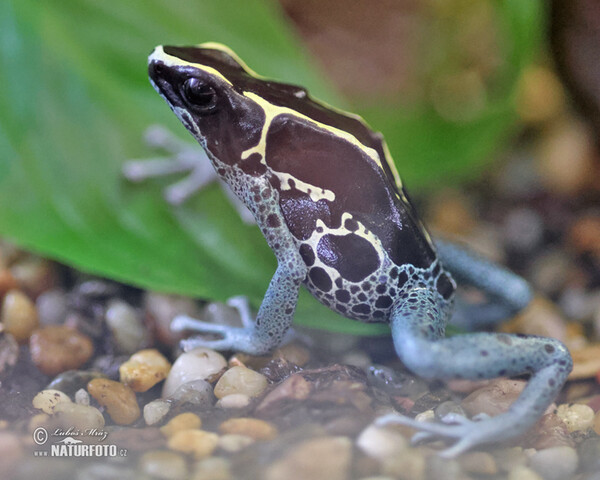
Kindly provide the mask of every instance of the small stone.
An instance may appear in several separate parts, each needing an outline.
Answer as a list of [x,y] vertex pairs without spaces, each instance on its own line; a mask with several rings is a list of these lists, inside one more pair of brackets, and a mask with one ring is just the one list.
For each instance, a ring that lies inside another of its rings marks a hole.
[[46,388],[59,390],[70,396],[75,395],[76,392],[81,389],[85,389],[90,381],[96,378],[106,378],[106,376],[101,373],[93,371],[69,370],[59,374],[50,382]]
[[519,465],[510,471],[508,476],[508,480],[545,480],[533,470],[523,465]]
[[484,452],[467,452],[459,457],[459,463],[464,471],[470,473],[477,475],[494,475],[498,472],[498,468],[495,459],[490,453]]
[[581,404],[564,404],[557,406],[556,415],[563,420],[567,427],[569,432],[572,433],[578,431],[586,431],[592,427],[594,422],[594,411],[589,406]]
[[237,367],[232,367],[223,374],[215,386],[214,393],[217,398],[221,398],[227,395],[237,393],[241,393],[251,397],[255,397],[261,394],[267,386],[267,380],[265,376],[259,373],[244,367],[239,366]]
[[527,433],[521,444],[525,446],[541,450],[554,447],[565,446],[570,447],[574,445],[573,439],[569,433],[565,422],[554,413],[545,413],[534,425]]
[[174,417],[165,425],[160,428],[161,433],[166,437],[170,437],[179,432],[190,429],[198,429],[202,426],[202,422],[200,417],[193,413],[189,412],[185,412],[178,415]]
[[47,326],[34,331],[29,340],[30,350],[32,360],[39,369],[39,370],[48,375],[56,375],[67,370],[77,369],[87,362],[93,353],[93,345],[91,339],[87,336],[65,326]]
[[223,434],[235,434],[244,435],[256,440],[269,440],[275,438],[278,434],[277,428],[271,423],[258,419],[243,417],[238,418],[232,418],[223,422],[219,426],[219,431]]
[[140,477],[139,473],[134,469],[119,465],[115,465],[105,462],[94,463],[78,468],[76,480],[111,480],[115,479],[124,480],[138,480]]
[[189,404],[202,409],[212,407],[216,401],[211,384],[205,380],[199,379],[191,381],[179,386],[169,398],[171,400],[177,405]]
[[70,402],[68,403],[64,402],[56,405],[54,409],[54,413],[53,422],[65,428],[73,428],[82,431],[96,429],[100,430],[104,427],[105,423],[104,417],[98,409],[92,406],[82,405]]
[[164,384],[163,389],[162,396],[166,398],[171,397],[176,390],[183,384],[196,380],[209,380],[226,368],[227,363],[224,357],[213,350],[206,348],[197,348],[188,352],[181,354],[174,363]]
[[498,379],[491,382],[486,386],[475,391],[468,396],[462,401],[461,405],[468,414],[472,416],[482,413],[493,416],[506,412],[510,406],[517,398],[525,387],[526,382],[518,380]]
[[292,343],[283,346],[277,349],[273,354],[273,358],[281,358],[291,363],[302,367],[307,364],[310,360],[310,352],[305,348],[296,344]]
[[[387,457],[383,460],[382,473],[393,476],[391,478],[402,480],[425,480],[426,459],[422,451],[416,450],[407,450],[397,456]],[[376,480],[380,477],[371,477]]]
[[415,420],[421,422],[427,422],[434,421],[435,419],[435,413],[434,411],[430,409],[420,413],[415,416]]
[[[258,414],[269,412],[273,412],[282,405],[287,405],[291,401],[300,401],[308,398],[313,389],[313,385],[300,374],[291,375],[278,385],[265,396],[257,407],[255,412]],[[224,399],[232,395],[227,395]]]
[[219,436],[214,433],[196,429],[187,429],[175,433],[169,437],[167,444],[170,449],[193,455],[195,459],[202,459],[210,456],[218,446]]
[[407,448],[407,440],[398,432],[390,428],[378,427],[374,425],[370,425],[359,435],[356,441],[356,446],[369,456],[381,460],[391,457],[400,456]]
[[551,69],[541,66],[530,66],[525,68],[518,83],[517,98],[515,104],[518,114],[523,121],[530,124],[538,124],[549,121],[558,117],[564,110],[566,98],[562,84],[556,75]]
[[75,393],[75,403],[82,405],[89,405],[90,403],[90,397],[88,392],[82,388]]
[[600,343],[595,343],[588,346],[575,350],[571,350],[574,366],[569,378],[571,380],[589,378],[596,376],[600,371]]
[[0,470],[4,478],[12,478],[12,474],[23,457],[24,449],[21,441],[18,435],[14,433],[5,431],[0,431]]
[[576,451],[572,447],[564,446],[559,447],[554,447],[538,451],[531,456],[529,460],[529,466],[546,480],[562,480],[571,477],[577,469],[578,465],[578,456]]
[[122,364],[119,369],[120,377],[120,381],[136,392],[144,392],[148,390],[158,383],[166,378],[170,370],[171,366],[170,362],[156,349],[146,349],[133,354],[128,361]]
[[39,409],[48,414],[53,414],[55,406],[60,403],[63,402],[71,403],[71,399],[64,393],[58,390],[53,390],[49,389],[47,390],[43,390],[37,394],[32,400],[32,404],[34,408]]
[[501,331],[508,333],[518,333],[551,337],[563,341],[567,338],[566,321],[561,314],[557,307],[550,301],[540,296],[535,296],[528,306],[510,321],[503,324]]
[[120,427],[113,429],[110,433],[110,442],[128,450],[141,453],[166,447],[166,442],[164,437],[160,432],[158,428],[152,427],[139,428],[133,427]]
[[217,402],[217,406],[224,409],[238,409],[243,408],[249,405],[251,400],[249,396],[241,393],[227,395],[223,397]]
[[600,438],[589,438],[580,444],[579,449],[580,468],[584,472],[596,472],[600,471]]
[[10,334],[21,344],[27,342],[33,332],[39,326],[38,314],[34,304],[24,293],[18,290],[11,290],[6,293],[0,312],[0,318],[5,332]]
[[88,392],[97,400],[99,404],[105,407],[109,415],[116,424],[123,425],[127,425],[132,423],[140,417],[140,409],[135,394],[131,388],[119,382],[106,379],[98,378],[89,382],[87,388]]
[[436,455],[432,455],[428,460],[426,467],[426,480],[435,480],[443,478],[445,480],[459,480],[464,476],[460,465],[456,459],[446,459]]
[[434,410],[436,419],[441,420],[449,414],[457,414],[461,416],[466,417],[466,413],[460,405],[453,401],[446,401],[438,405]]
[[508,448],[496,449],[493,453],[497,465],[501,472],[510,472],[517,466],[525,466],[527,462],[527,457],[524,453],[522,447],[512,447]]
[[186,461],[182,456],[174,452],[159,450],[144,452],[139,461],[139,468],[143,473],[162,480],[182,480],[186,478],[188,474]]
[[212,457],[210,458],[203,459],[195,463],[193,474],[191,478],[193,480],[233,480],[233,478],[229,461],[223,458],[217,457]]
[[12,274],[21,288],[33,298],[35,298],[45,291],[53,287],[57,282],[55,264],[48,260],[34,255],[28,254],[16,261],[10,268]]
[[159,341],[167,345],[174,345],[183,338],[183,333],[174,332],[170,329],[170,325],[173,319],[179,315],[186,315],[195,318],[200,318],[200,310],[195,301],[189,298],[179,296],[162,294],[153,292],[146,292],[144,296],[143,303],[147,318]]
[[121,300],[113,300],[108,303],[108,307],[105,314],[106,323],[112,334],[119,353],[125,353],[129,354],[134,352],[141,347],[148,341],[148,331],[138,313],[132,306]]
[[309,480],[313,479],[344,480],[348,479],[352,456],[352,441],[346,437],[332,437],[326,436],[305,441],[297,445],[280,459],[276,461],[267,467],[263,479],[268,480]]
[[19,286],[16,280],[12,275],[10,271],[3,263],[0,257],[0,299],[9,291],[14,289],[18,289]]
[[167,415],[170,410],[171,406],[171,402],[167,400],[161,399],[157,399],[150,402],[144,406],[143,411],[143,415],[146,425],[154,425],[158,423]]
[[223,450],[230,453],[234,453],[242,450],[248,446],[255,442],[255,440],[247,435],[235,434],[225,434],[220,437],[218,446]]
[[19,347],[17,342],[13,336],[7,333],[0,332],[0,374],[4,374],[16,365],[19,355]]
[[593,429],[596,434],[600,435],[600,410],[595,414],[594,418]]
[[43,292],[36,300],[36,303],[39,319],[41,325],[57,325],[63,323],[67,315],[67,298],[65,292],[59,289],[54,289]]

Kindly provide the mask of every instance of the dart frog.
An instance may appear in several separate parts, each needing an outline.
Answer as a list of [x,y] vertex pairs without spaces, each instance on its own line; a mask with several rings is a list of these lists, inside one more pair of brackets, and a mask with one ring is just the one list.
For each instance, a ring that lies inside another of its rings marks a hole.
[[[446,326],[451,319],[456,281],[478,288],[488,298],[484,304],[460,306],[477,325],[491,325],[524,309],[533,295],[525,280],[454,243],[430,237],[408,196],[382,136],[372,131],[359,116],[337,110],[311,98],[303,88],[266,79],[253,72],[232,50],[220,44],[208,43],[192,47],[158,46],[148,58],[149,81],[205,151],[218,177],[227,184],[251,213],[279,263],[254,321],[247,321],[243,327],[217,325],[182,316],[175,319],[174,329],[197,331],[200,335],[183,341],[186,351],[199,346],[262,355],[277,347],[291,327],[300,287],[304,285],[319,301],[340,314],[362,322],[389,322],[394,348],[405,366],[424,379],[483,379],[530,374],[529,383],[508,411],[494,417],[471,419],[452,414],[437,422],[419,422],[397,413],[380,417],[378,424],[402,424],[417,428],[416,441],[442,438],[456,442],[441,454],[451,458],[479,444],[501,441],[522,434],[537,421],[558,394],[572,367],[570,353],[558,340],[536,336],[481,332],[445,337]],[[206,183],[189,158],[178,165],[152,166],[153,174],[192,170],[175,198],[183,198]],[[202,338],[202,334],[218,335],[217,339]]]

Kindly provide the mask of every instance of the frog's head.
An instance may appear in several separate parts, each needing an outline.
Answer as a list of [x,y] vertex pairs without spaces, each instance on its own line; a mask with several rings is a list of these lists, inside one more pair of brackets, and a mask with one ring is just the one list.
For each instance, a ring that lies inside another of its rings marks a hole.
[[249,79],[257,80],[254,75],[233,52],[221,45],[212,43],[193,47],[182,47],[160,46],[153,51],[148,60],[148,69],[151,82],[157,91],[166,101],[185,126],[213,157],[227,164],[232,164],[240,161],[241,153],[259,142],[264,121],[264,112],[257,104],[244,95],[245,87]]

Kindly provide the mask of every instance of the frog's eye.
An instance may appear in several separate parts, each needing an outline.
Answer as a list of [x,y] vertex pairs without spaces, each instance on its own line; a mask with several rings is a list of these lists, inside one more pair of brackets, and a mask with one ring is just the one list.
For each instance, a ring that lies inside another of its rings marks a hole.
[[198,78],[192,77],[184,81],[182,88],[182,94],[187,102],[199,113],[209,113],[215,110],[217,101],[217,95],[215,89]]

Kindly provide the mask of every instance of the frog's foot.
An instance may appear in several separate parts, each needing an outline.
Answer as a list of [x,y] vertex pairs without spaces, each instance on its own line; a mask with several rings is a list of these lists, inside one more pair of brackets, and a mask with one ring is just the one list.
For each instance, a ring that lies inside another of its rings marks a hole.
[[389,414],[377,419],[376,424],[380,426],[399,424],[419,430],[410,440],[413,444],[440,439],[458,439],[452,447],[442,451],[440,455],[446,458],[452,458],[478,445],[505,439],[507,431],[511,429],[510,422],[502,424],[503,422],[496,420],[500,417],[491,418],[486,415],[479,415],[472,420],[457,414],[449,414],[441,419],[441,423],[435,422],[420,421],[398,414]]
[[124,177],[133,182],[140,182],[148,179],[180,173],[189,173],[189,175],[178,182],[167,187],[164,191],[164,196],[168,203],[175,205],[179,205],[212,182],[218,181],[234,207],[243,221],[248,224],[255,223],[253,215],[243,203],[217,175],[204,149],[197,145],[191,145],[175,136],[164,127],[156,125],[148,128],[144,134],[145,142],[150,148],[164,150],[168,156],[128,161],[123,165],[122,172]]
[[181,341],[180,345],[184,351],[188,351],[198,347],[210,348],[216,350],[242,350],[248,352],[256,352],[261,350],[257,344],[254,328],[242,328],[216,324],[199,320],[185,316],[178,316],[171,322],[171,331],[193,331],[201,334],[214,335],[222,338],[212,339],[208,339],[200,336],[196,336]]

